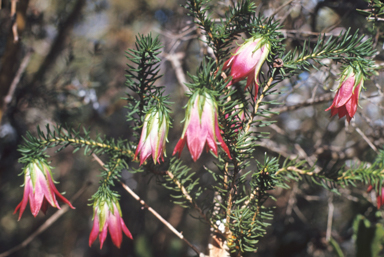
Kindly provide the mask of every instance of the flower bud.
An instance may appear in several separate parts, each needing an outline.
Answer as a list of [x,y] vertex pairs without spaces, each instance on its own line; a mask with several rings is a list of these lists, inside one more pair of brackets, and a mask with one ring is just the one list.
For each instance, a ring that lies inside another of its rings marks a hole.
[[150,109],[146,115],[145,118],[140,139],[138,146],[137,146],[134,159],[136,159],[140,151],[140,166],[151,154],[153,160],[155,164],[160,161],[160,157],[164,162],[165,149],[165,145],[168,133],[169,125],[169,121],[167,117],[160,110]]
[[245,88],[248,88],[252,83],[254,86],[255,95],[254,97],[256,100],[260,83],[259,82],[259,72],[271,49],[271,44],[260,35],[256,35],[247,40],[238,48],[233,56],[224,63],[223,70],[231,68],[230,76],[232,76],[232,81],[228,85],[235,83],[247,78],[247,83]]

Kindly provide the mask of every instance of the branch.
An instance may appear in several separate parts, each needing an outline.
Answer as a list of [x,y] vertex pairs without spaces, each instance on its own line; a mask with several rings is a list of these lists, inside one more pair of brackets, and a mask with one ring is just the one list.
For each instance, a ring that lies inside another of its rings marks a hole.
[[[268,81],[266,85],[263,89],[263,91],[261,95],[258,98],[254,107],[253,112],[247,124],[245,129],[245,133],[247,133],[249,130],[252,122],[257,113],[259,106],[264,97],[265,97],[266,93],[270,87],[273,81],[273,77],[271,77]],[[254,93],[257,94],[257,92]]]
[[26,55],[25,55],[17,72],[12,82],[7,94],[4,99],[2,110],[5,115],[6,111],[8,105],[12,100],[13,95],[18,84],[20,80],[22,75],[24,72],[29,62],[32,52],[32,50],[29,50]]
[[209,223],[215,228],[213,229],[218,229],[216,225],[211,223],[202,210],[196,203],[192,197],[190,196],[188,192],[185,188],[170,171],[166,171],[166,175],[168,175],[177,186],[180,190],[186,199],[199,213],[202,218]]
[[[19,40],[19,38],[17,28],[16,9],[16,5],[18,1],[19,0],[12,0],[11,5],[11,18],[13,21],[12,30],[14,37],[14,42],[18,42]],[[1,1],[0,4],[1,6]]]
[[168,222],[159,214],[153,209],[144,202],[144,200],[140,199],[140,197],[133,192],[127,185],[120,181],[121,184],[126,191],[145,208],[150,212],[161,222],[166,226],[177,236],[181,239],[199,255],[199,256],[204,257],[205,255],[201,252],[186,239],[181,232],[179,232]]
[[271,14],[270,17],[273,17],[279,12],[286,6],[292,3],[294,0],[290,0],[288,1],[282,5]]
[[326,93],[328,94],[323,94],[322,96],[314,98],[315,99],[309,99],[303,102],[293,105],[289,106],[285,106],[271,109],[271,111],[272,113],[277,112],[281,113],[282,112],[293,111],[298,109],[304,107],[310,106],[315,104],[319,104],[333,100],[334,96],[334,94],[332,93]]

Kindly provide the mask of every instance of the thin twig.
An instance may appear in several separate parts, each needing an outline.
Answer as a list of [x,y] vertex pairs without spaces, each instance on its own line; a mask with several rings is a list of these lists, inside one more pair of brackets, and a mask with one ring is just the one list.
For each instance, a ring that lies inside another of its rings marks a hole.
[[[253,123],[253,118],[254,118],[258,110],[259,106],[265,95],[271,85],[273,81],[273,77],[271,77],[268,81],[266,85],[263,89],[263,91],[261,95],[258,98],[254,107],[254,109],[252,115],[247,124],[245,129],[245,133],[247,133],[249,130],[251,126],[252,121]],[[257,94],[257,92],[254,93]]]
[[353,126],[355,129],[362,137],[373,150],[377,153],[378,153],[378,151],[374,144],[370,141],[368,137],[362,132],[360,128]]
[[[48,219],[33,233],[21,243],[7,251],[0,254],[0,257],[5,257],[25,247],[39,235],[52,225],[55,222],[64,214],[69,210],[69,206],[65,204],[61,209],[57,211]],[[85,190],[92,184],[89,180],[81,189],[77,191],[77,192],[70,200],[71,204],[72,203],[85,192]]]
[[177,80],[183,89],[185,93],[189,93],[189,88],[184,84],[187,82],[186,77],[182,68],[181,60],[185,57],[185,54],[180,52],[181,53],[173,54],[169,54],[163,53],[163,54],[168,61],[170,61],[171,64],[175,72]]
[[333,214],[334,210],[333,199],[333,193],[330,193],[330,197],[328,199],[328,214],[327,225],[326,236],[326,240],[328,243],[331,237],[332,227]]
[[368,17],[367,20],[383,21],[384,21],[384,18],[372,17]]
[[161,222],[166,226],[177,236],[181,239],[190,247],[200,256],[204,256],[204,254],[202,253],[185,238],[182,233],[179,232],[168,222],[159,214],[153,209],[149,206],[125,184],[124,183],[120,181],[121,184],[126,191],[136,200],[145,208],[150,212]]
[[[14,36],[14,42],[17,42],[19,39],[17,28],[16,9],[16,7],[18,0],[12,0],[11,5],[11,19],[13,19],[12,31]],[[1,2],[0,5],[1,7]]]
[[315,99],[310,99],[294,105],[279,107],[271,109],[271,112],[276,112],[280,113],[282,112],[293,111],[299,109],[303,107],[311,106],[315,104],[319,104],[330,101],[334,98],[333,93],[326,93],[328,94],[323,94],[322,96],[314,98]]
[[276,175],[277,175],[284,171],[294,171],[302,175],[307,175],[311,176],[315,174],[314,172],[309,172],[298,168],[294,166],[290,166],[288,167],[279,169],[275,174]]
[[[210,223],[209,219],[206,216],[202,210],[196,203],[192,197],[190,196],[188,192],[185,188],[175,177],[170,171],[166,171],[166,175],[168,175],[181,191],[184,196],[189,203],[197,210],[202,218],[209,223]],[[217,230],[217,227],[216,228]]]
[[21,77],[25,70],[29,62],[32,52],[32,50],[29,50],[26,55],[25,55],[17,72],[12,82],[7,94],[4,99],[3,108],[2,106],[3,113],[5,113],[7,108],[8,104],[12,101],[13,95],[18,84],[21,78]]
[[[161,222],[167,227],[177,236],[181,239],[190,247],[201,257],[202,257],[206,256],[202,253],[185,238],[182,233],[178,231],[168,222],[159,214],[153,209],[145,203],[145,201],[141,199],[138,195],[134,193],[132,189],[131,189],[125,184],[121,181],[119,180],[120,183],[125,190],[136,200],[145,208],[150,212]],[[101,166],[106,170],[103,162],[97,155],[93,153],[92,155],[93,157],[99,164]]]
[[294,0],[289,0],[289,1],[282,5],[276,10],[274,10],[276,11],[269,16],[272,17],[282,10],[284,7],[292,3]]

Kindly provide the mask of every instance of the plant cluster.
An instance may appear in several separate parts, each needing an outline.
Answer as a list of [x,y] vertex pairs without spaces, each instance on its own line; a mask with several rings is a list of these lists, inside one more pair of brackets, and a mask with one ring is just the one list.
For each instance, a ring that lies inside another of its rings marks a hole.
[[[119,247],[122,241],[122,232],[132,239],[131,234],[124,223],[118,200],[120,195],[112,189],[124,168],[132,172],[150,171],[159,176],[163,186],[169,189],[175,204],[196,209],[201,217],[212,229],[212,237],[223,241],[221,248],[227,252],[227,256],[240,256],[244,253],[257,251],[259,239],[265,234],[273,216],[273,208],[266,204],[269,199],[274,200],[271,190],[289,187],[289,181],[305,178],[336,192],[338,187],[344,187],[361,182],[374,187],[380,193],[383,179],[384,152],[380,152],[374,165],[360,164],[353,168],[345,168],[335,171],[324,170],[316,171],[314,167],[303,161],[282,160],[266,155],[262,161],[254,158],[259,140],[269,136],[259,128],[269,126],[274,122],[262,118],[274,116],[272,109],[275,102],[268,96],[279,93],[275,87],[282,80],[324,65],[322,61],[328,59],[342,64],[343,70],[339,76],[339,84],[333,103],[328,109],[332,116],[338,114],[339,118],[345,117],[350,123],[358,107],[359,95],[364,86],[364,82],[375,72],[372,57],[375,53],[371,40],[356,32],[345,31],[336,37],[320,36],[315,44],[305,43],[303,47],[287,52],[279,21],[255,15],[256,6],[250,0],[244,0],[228,10],[220,21],[212,18],[210,1],[198,0],[188,0],[185,7],[205,39],[204,44],[213,51],[213,56],[206,56],[195,75],[190,75],[188,102],[185,109],[184,129],[173,152],[178,157],[166,157],[166,146],[168,133],[172,126],[171,102],[163,87],[158,86],[161,44],[157,37],[139,35],[136,39],[136,48],[127,51],[128,72],[126,85],[130,92],[127,96],[127,121],[132,123],[133,140],[109,139],[99,135],[92,139],[89,129],[74,129],[68,126],[46,127],[45,132],[39,129],[36,136],[28,133],[19,149],[22,155],[20,162],[24,164],[25,191],[23,200],[16,209],[22,214],[29,199],[32,212],[35,216],[40,210],[45,211],[49,205],[59,208],[56,198],[70,204],[55,188],[45,149],[60,146],[57,152],[70,145],[77,151],[84,148],[84,154],[107,155],[109,160],[102,168],[99,190],[92,197],[94,225],[89,240],[91,245],[99,235],[101,248],[108,230],[115,245]],[[199,183],[196,173],[179,159],[185,145],[194,161],[199,159],[204,149],[215,156],[215,168],[203,166],[216,182],[208,187]],[[213,191],[214,198],[207,200],[200,197],[205,191]],[[247,38],[234,50],[232,45],[243,37]]]

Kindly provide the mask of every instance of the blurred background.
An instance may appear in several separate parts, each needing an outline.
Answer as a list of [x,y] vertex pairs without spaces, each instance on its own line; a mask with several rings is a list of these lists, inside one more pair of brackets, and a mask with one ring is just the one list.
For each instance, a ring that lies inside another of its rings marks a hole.
[[[0,15],[0,254],[18,245],[40,227],[57,209],[50,208],[45,217],[41,212],[35,219],[31,214],[28,206],[19,222],[13,212],[23,195],[22,167],[17,161],[20,156],[17,147],[26,131],[36,132],[36,125],[44,127],[48,124],[68,124],[73,127],[83,126],[108,137],[130,139],[132,135],[130,124],[126,122],[125,95],[128,91],[125,86],[126,51],[134,46],[137,33],[158,35],[164,46],[160,71],[163,76],[157,83],[171,93],[173,126],[168,137],[167,152],[170,156],[182,132],[183,106],[187,103],[185,82],[189,80],[187,73],[195,74],[204,55],[200,34],[182,6],[185,0],[75,0],[59,1],[37,0],[18,0],[15,13],[11,0],[1,0]],[[331,90],[337,88],[340,66],[330,60],[323,60],[327,65],[282,82],[278,87],[278,95],[270,96],[282,104],[273,107],[282,114],[273,117],[277,122],[269,128],[270,138],[260,142],[254,158],[263,158],[264,153],[289,159],[299,158],[321,169],[336,170],[345,165],[357,165],[362,161],[372,162],[384,144],[383,81],[382,74],[365,83],[366,90],[362,92],[357,113],[350,125],[344,119],[329,118],[330,113],[323,111],[330,106],[334,94]],[[118,185],[114,189],[122,195],[120,202],[125,223],[134,237],[133,241],[124,236],[121,250],[112,245],[109,234],[102,250],[97,241],[89,248],[88,239],[92,226],[92,209],[88,200],[97,189],[101,167],[90,157],[69,147],[56,154],[53,149],[49,149],[55,180],[61,182],[56,186],[69,199],[88,183],[92,183],[73,204],[77,208],[67,212],[31,242],[9,256],[74,256],[111,256],[160,257],[196,256],[193,251],[147,211]],[[260,240],[258,252],[244,255],[261,257],[337,256],[335,246],[328,240],[330,235],[346,256],[380,256],[383,240],[379,237],[377,255],[367,248],[362,255],[356,255],[356,219],[365,220],[367,229],[381,227],[382,212],[376,210],[376,192],[367,193],[365,184],[341,189],[339,196],[306,180],[292,183],[289,190],[278,189],[271,193],[277,198],[274,218],[266,236]],[[305,39],[315,43],[319,34],[338,35],[349,27],[373,38],[375,47],[379,52],[375,59],[379,66],[383,59],[383,25],[370,23],[355,10],[368,8],[368,2],[357,0],[330,1],[304,0],[256,0],[257,12],[281,21],[287,51],[303,45]],[[208,247],[209,227],[195,218],[196,213],[171,203],[169,192],[158,183],[159,179],[149,173],[133,174],[126,170],[122,172],[122,180],[185,236],[193,244],[204,252]],[[193,163],[186,149],[181,158],[197,173],[203,184],[213,183],[213,178],[203,170],[202,165],[215,159],[205,152],[198,162]],[[233,1],[211,1],[215,7],[212,18],[221,18]],[[203,197],[214,197],[210,194]]]

